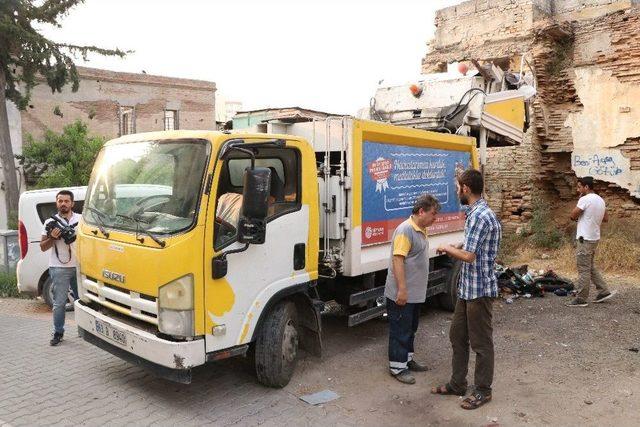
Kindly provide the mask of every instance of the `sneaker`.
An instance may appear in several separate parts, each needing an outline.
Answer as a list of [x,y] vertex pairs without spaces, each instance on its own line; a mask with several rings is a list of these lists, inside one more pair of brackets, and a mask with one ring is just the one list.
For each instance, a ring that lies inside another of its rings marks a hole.
[[63,339],[63,333],[54,333],[52,339],[50,340],[50,344],[51,346],[55,346],[59,344]]
[[415,378],[411,374],[408,369],[406,369],[397,374],[393,374],[391,375],[399,381],[406,384],[415,384]]
[[422,365],[414,360],[412,360],[407,363],[408,370],[416,372],[422,372],[430,370],[427,366],[423,365]]
[[568,303],[565,304],[566,306],[571,307],[584,307],[588,306],[588,303],[585,301],[578,298],[576,298],[574,299]]
[[615,290],[611,292],[601,293],[603,294],[598,294],[595,300],[594,299],[594,303],[600,303],[605,301],[609,299],[614,296],[617,292],[617,290]]

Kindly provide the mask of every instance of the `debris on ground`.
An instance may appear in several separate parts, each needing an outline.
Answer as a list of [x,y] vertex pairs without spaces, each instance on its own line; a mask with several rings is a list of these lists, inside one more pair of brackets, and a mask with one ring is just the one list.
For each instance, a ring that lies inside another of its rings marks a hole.
[[637,353],[640,352],[640,348],[636,347],[632,347],[628,349],[630,350],[629,351]]
[[330,390],[323,390],[323,391],[311,394],[305,395],[300,397],[301,400],[309,404],[313,405],[317,405],[322,404],[338,399],[340,396],[336,393]]
[[513,303],[513,296],[521,295],[525,298],[538,297],[543,297],[545,292],[552,292],[559,296],[565,296],[574,289],[574,285],[572,281],[558,275],[552,270],[529,270],[528,265],[524,265],[508,268],[501,265],[496,265],[496,273],[498,280],[498,286],[503,297],[512,300],[508,304]]

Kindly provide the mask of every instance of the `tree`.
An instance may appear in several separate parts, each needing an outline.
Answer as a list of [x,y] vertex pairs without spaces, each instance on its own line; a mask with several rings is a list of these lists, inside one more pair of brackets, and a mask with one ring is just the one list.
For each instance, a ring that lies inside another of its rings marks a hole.
[[14,102],[21,111],[28,106],[32,88],[43,80],[53,91],[61,92],[64,86],[71,83],[74,93],[79,87],[79,79],[74,60],[79,55],[86,61],[88,53],[97,53],[101,55],[124,57],[128,53],[117,49],[105,49],[93,46],[84,46],[54,42],[44,37],[34,28],[32,24],[47,24],[60,27],[59,21],[75,6],[85,0],[0,0],[0,159],[4,177],[4,187],[8,218],[13,218],[17,215],[19,195],[18,183],[15,171],[15,162],[10,137],[6,103],[6,99]]
[[46,131],[42,140],[36,141],[31,135],[27,136],[27,143],[23,148],[23,154],[17,157],[25,167],[25,171],[35,169],[34,166],[45,165],[35,176],[35,188],[42,188],[76,186],[87,185],[95,159],[100,149],[105,142],[105,137],[89,137],[87,125],[79,120],[72,124],[65,126],[62,133],[58,134],[50,130]]

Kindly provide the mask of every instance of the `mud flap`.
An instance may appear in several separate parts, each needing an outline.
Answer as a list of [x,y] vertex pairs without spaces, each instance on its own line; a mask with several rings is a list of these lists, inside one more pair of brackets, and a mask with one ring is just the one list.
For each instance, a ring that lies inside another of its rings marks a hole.
[[321,322],[321,311],[324,304],[318,300],[312,300],[308,298],[295,298],[294,300],[298,314],[298,321],[300,337],[300,346],[306,351],[314,356],[321,357],[322,353]]

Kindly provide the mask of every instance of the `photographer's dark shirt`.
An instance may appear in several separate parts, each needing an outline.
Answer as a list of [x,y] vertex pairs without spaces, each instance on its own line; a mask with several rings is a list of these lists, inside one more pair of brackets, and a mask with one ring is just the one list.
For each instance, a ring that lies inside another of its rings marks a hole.
[[[67,245],[62,238],[55,240],[55,247],[52,247],[49,251],[49,267],[77,267],[76,250],[76,244],[75,242],[70,245]],[[81,219],[81,215],[73,212],[69,222],[69,225],[77,224]],[[42,231],[42,236],[47,236],[46,225],[54,220],[50,218],[45,221]],[[63,223],[67,222],[65,218],[58,215],[59,221]]]

